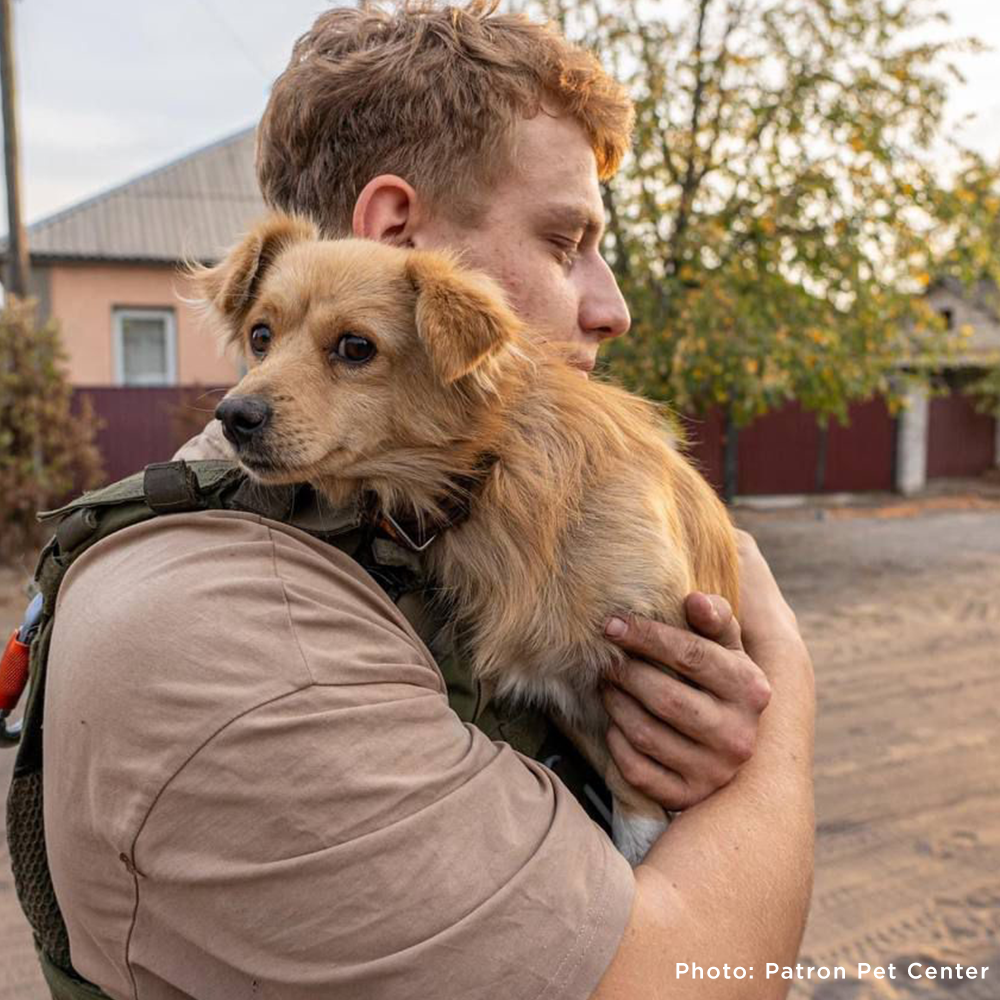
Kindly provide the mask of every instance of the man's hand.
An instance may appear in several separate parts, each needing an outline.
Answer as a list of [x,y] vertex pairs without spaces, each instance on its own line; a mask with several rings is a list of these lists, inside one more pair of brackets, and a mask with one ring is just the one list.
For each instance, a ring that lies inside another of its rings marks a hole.
[[[612,721],[606,737],[612,756],[627,781],[669,810],[688,809],[728,783],[753,753],[759,717],[770,700],[770,686],[764,674],[744,650],[740,628],[727,601],[718,596],[695,593],[686,598],[685,609],[692,632],[634,617],[624,624],[622,634],[606,633],[631,655],[620,682],[608,686],[603,697]],[[754,646],[799,639],[795,621],[751,535],[739,531],[742,616],[753,628]],[[662,670],[669,667],[692,685]]]

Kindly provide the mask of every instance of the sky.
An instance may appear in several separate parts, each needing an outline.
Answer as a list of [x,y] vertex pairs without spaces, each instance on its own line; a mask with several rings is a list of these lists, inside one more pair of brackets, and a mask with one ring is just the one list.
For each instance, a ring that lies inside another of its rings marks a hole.
[[[27,222],[32,222],[254,123],[264,108],[271,82],[285,66],[295,38],[306,30],[316,14],[330,6],[328,0],[81,0],[14,0],[24,211]],[[993,157],[1000,157],[1000,4],[990,0],[947,0],[954,36],[974,34],[994,50],[980,55],[964,55],[956,59],[968,82],[955,90],[950,111],[954,121],[971,112],[977,119],[961,133],[964,141]],[[0,197],[0,230],[6,231],[6,201]]]

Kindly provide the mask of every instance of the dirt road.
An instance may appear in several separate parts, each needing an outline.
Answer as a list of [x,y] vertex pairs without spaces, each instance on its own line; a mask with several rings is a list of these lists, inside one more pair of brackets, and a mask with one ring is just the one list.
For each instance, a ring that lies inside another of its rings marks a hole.
[[[801,959],[802,966],[843,966],[852,977],[859,963],[896,968],[897,978],[798,983],[793,995],[821,1000],[913,997],[997,998],[1000,994],[1000,511],[984,511],[889,519],[802,520],[746,518],[799,615],[816,664],[818,703],[816,784],[818,825],[816,889]],[[910,980],[905,971],[911,963],[990,966],[986,980]]]
[[[745,513],[740,520],[756,534],[798,616],[816,663],[819,710],[817,737],[818,854],[815,898],[800,961],[802,967],[845,967],[849,980],[797,982],[792,996],[817,1000],[868,1000],[916,997],[962,1000],[995,1000],[1000,991],[1000,509],[888,518]],[[41,1000],[45,996],[15,903],[5,855],[5,840],[0,845],[0,1000]],[[941,981],[908,979],[904,970],[911,963],[990,966],[986,980]],[[896,967],[897,980],[857,980],[857,963]],[[0,581],[0,625],[7,629],[15,617],[10,578]],[[10,754],[0,757],[0,787],[6,789]]]

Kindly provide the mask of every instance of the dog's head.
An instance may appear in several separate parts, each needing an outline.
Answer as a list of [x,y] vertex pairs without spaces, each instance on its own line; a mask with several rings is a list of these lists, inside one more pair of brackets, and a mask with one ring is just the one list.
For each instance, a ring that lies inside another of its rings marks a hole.
[[224,323],[230,339],[244,350],[252,367],[215,411],[245,468],[266,482],[356,480],[393,475],[393,462],[414,461],[462,441],[472,444],[504,361],[518,341],[519,325],[497,285],[485,276],[462,269],[453,257],[433,252],[401,249],[366,240],[321,241],[313,224],[286,216],[273,216],[261,223],[215,267],[198,270],[192,275],[197,294]]

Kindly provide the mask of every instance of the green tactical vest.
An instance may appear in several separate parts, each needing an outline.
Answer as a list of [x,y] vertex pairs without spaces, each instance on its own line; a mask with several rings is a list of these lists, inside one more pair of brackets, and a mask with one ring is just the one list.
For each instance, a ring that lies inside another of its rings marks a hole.
[[322,512],[309,486],[263,487],[249,480],[236,464],[224,461],[174,462],[149,465],[144,471],[99,490],[87,493],[58,510],[39,515],[55,532],[39,557],[35,579],[43,600],[41,618],[30,652],[30,685],[7,807],[8,844],[18,899],[33,931],[36,949],[53,1000],[108,999],[101,990],[78,975],[71,964],[67,932],[51,882],[44,841],[42,725],[47,659],[59,587],[67,569],[87,549],[120,529],[160,516],[204,510],[246,511],[298,528],[352,556],[382,587],[432,651],[446,681],[450,705],[462,720],[552,767],[594,820],[609,830],[608,791],[572,745],[539,712],[491,703],[463,661],[449,630],[433,618],[424,594],[428,586],[418,555],[377,534],[360,511]]

